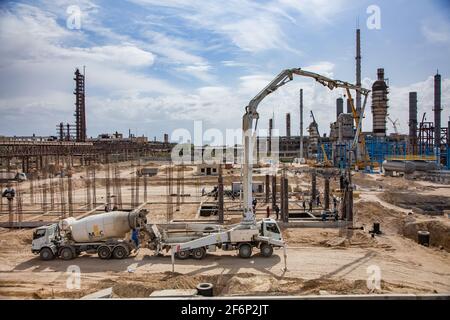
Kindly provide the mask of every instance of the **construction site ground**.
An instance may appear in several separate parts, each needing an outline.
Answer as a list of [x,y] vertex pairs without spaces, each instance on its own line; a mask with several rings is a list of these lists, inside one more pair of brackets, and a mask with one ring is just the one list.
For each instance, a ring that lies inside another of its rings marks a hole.
[[[31,253],[32,229],[14,230],[0,229],[0,298],[44,299],[49,298],[78,298],[104,288],[113,287],[114,297],[133,298],[148,297],[153,291],[163,289],[191,289],[201,282],[213,282],[215,294],[224,296],[241,295],[363,294],[368,293],[450,293],[450,221],[448,217],[450,207],[450,191],[449,186],[371,174],[356,173],[353,177],[355,187],[354,226],[363,228],[353,230],[330,228],[297,228],[283,227],[282,233],[287,245],[287,271],[285,265],[282,249],[276,250],[271,258],[263,258],[256,249],[251,259],[239,259],[234,251],[209,253],[204,260],[177,260],[173,273],[170,254],[155,257],[150,249],[142,249],[135,255],[123,260],[101,260],[95,255],[84,254],[76,259],[68,261],[59,260],[43,261]],[[209,191],[217,182],[217,177],[202,178],[200,186],[193,171],[185,171],[184,191],[188,195],[177,212],[175,202],[173,208],[173,219],[201,219],[197,212],[200,201],[206,201],[207,197],[200,197],[199,190],[205,186]],[[149,183],[148,203],[142,205],[149,210],[148,220],[153,223],[167,223],[166,188],[163,177],[157,177]],[[309,188],[311,183],[310,175],[292,171],[288,176],[291,188],[300,192]],[[240,212],[230,210],[239,206],[237,202],[226,198],[227,222],[236,222],[240,221]],[[67,287],[71,275],[67,267],[77,265],[81,272],[80,288]],[[367,283],[376,267],[381,271],[381,289],[369,289]],[[431,247],[425,247],[417,243],[417,230],[427,230],[431,232]],[[225,172],[224,179],[226,188],[233,181],[239,181],[239,172]],[[434,212],[421,203],[423,196],[429,199],[443,211]],[[380,222],[382,234],[373,237],[368,233],[374,222]],[[262,199],[258,208],[258,218],[264,218],[266,205]],[[290,208],[299,210],[298,198],[294,194],[291,198]],[[122,193],[124,200],[132,193],[124,183]],[[76,191],[80,200],[84,193],[81,182]],[[331,190],[337,188],[340,179],[331,180]],[[38,213],[25,217],[29,219],[43,219]],[[318,188],[323,191],[323,181],[318,177]],[[264,176],[262,171],[255,179],[263,181]],[[98,194],[104,193],[100,184],[97,190]],[[2,214],[2,220],[7,222],[7,216]],[[420,196],[412,203],[415,194]]]

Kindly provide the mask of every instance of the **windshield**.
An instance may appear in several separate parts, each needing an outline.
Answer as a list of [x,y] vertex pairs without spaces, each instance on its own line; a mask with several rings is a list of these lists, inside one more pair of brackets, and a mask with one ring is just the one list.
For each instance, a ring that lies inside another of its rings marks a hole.
[[266,226],[266,230],[269,232],[276,233],[280,233],[278,228],[276,224],[272,223],[267,223]]
[[33,240],[36,239],[40,238],[44,236],[45,236],[46,230],[47,229],[38,229],[34,232],[33,236]]

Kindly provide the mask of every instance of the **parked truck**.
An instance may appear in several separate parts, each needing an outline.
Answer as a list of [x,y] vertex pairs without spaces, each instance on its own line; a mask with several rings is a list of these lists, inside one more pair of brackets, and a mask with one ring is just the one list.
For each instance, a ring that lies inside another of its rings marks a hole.
[[22,182],[27,180],[27,178],[26,174],[21,172],[7,171],[0,171],[0,183],[18,182]]
[[92,253],[97,253],[101,259],[108,259],[112,258],[121,259],[128,257],[132,251],[139,247],[139,239],[138,235],[141,229],[145,227],[147,211],[145,210],[127,212],[123,211],[115,211],[94,215],[79,219],[71,218],[64,219],[61,222],[37,228],[33,233],[32,248],[32,253],[40,255],[41,260],[50,260],[58,257],[64,260],[69,260],[74,258],[83,252]]
[[175,256],[180,259],[186,259],[190,257],[199,260],[204,258],[208,252],[213,252],[219,249],[226,251],[236,250],[241,258],[250,258],[254,248],[259,249],[263,257],[270,257],[273,253],[273,248],[283,247],[284,245],[279,226],[274,219],[264,219],[255,223],[241,223],[227,227],[219,225],[207,224],[187,224],[185,228],[173,231],[166,229],[162,229],[155,225],[147,225],[147,231],[149,238],[147,242],[149,248],[155,250],[156,255],[175,248]]

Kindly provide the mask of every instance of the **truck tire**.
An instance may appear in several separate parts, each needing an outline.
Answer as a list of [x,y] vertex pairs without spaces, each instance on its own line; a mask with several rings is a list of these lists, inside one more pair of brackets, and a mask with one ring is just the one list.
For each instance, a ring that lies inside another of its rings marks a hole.
[[182,250],[184,251],[180,251],[176,253],[175,254],[176,258],[182,260],[188,259],[190,256],[191,252],[188,250]]
[[250,244],[241,244],[239,248],[239,257],[242,258],[246,259],[250,257],[251,257],[252,253],[252,248]]
[[102,259],[109,259],[111,256],[111,249],[107,246],[105,245],[101,245],[97,250],[97,252],[98,256]]
[[123,245],[117,245],[113,250],[112,254],[115,259],[123,259],[128,256],[129,252],[127,248]]
[[260,246],[260,250],[263,257],[271,257],[273,253],[273,247],[269,244],[268,244],[265,243]]
[[75,255],[74,252],[71,247],[65,246],[67,247],[63,247],[60,251],[60,258],[62,258],[64,260],[69,260],[73,259]]
[[192,255],[194,259],[199,260],[203,259],[206,255],[206,252],[205,248],[201,247],[202,248],[197,248],[193,250]]
[[46,261],[54,259],[55,256],[53,252],[50,248],[46,247],[45,247],[40,250],[40,258],[45,261]]

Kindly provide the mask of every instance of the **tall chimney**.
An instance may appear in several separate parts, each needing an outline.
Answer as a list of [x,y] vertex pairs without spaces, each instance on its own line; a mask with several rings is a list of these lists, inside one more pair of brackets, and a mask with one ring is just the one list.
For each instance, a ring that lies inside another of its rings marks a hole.
[[410,92],[409,95],[409,143],[410,151],[414,154],[418,153],[417,152],[417,92]]
[[291,128],[290,113],[287,113],[286,116],[286,136],[289,137],[291,136]]
[[447,129],[447,148],[450,147],[450,117],[449,117]]
[[435,141],[435,146],[436,148],[440,148],[440,140],[441,130],[441,110],[442,112],[441,105],[441,76],[438,72],[434,78],[434,113]]
[[87,138],[86,121],[85,98],[85,74],[81,74],[78,67],[75,72],[75,76],[74,79],[76,84],[74,93],[76,97],[75,107],[76,106],[75,114],[76,136],[76,142],[85,142]]
[[347,113],[352,114],[352,106],[351,108],[350,100],[354,101],[352,100],[354,99],[347,99]]
[[383,68],[379,68],[377,71],[378,80],[373,83],[372,90],[372,104],[373,126],[373,132],[374,136],[383,138],[386,137],[386,124],[388,104],[388,87],[385,81]]
[[339,116],[339,115],[343,113],[343,99],[341,98],[337,98],[336,103],[336,121]]
[[[361,44],[360,29],[357,29],[356,34],[356,85],[360,87],[361,87]],[[356,97],[356,108],[358,112],[359,114],[361,110],[361,93],[357,90]]]
[[268,145],[268,154],[271,155],[272,143],[271,145],[272,139],[273,123],[273,119],[271,119],[273,118],[269,119],[269,136],[268,140],[269,138]]

